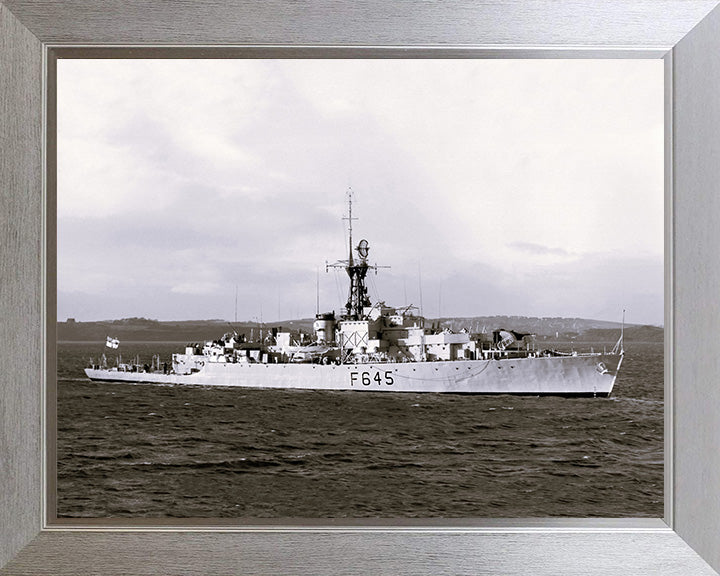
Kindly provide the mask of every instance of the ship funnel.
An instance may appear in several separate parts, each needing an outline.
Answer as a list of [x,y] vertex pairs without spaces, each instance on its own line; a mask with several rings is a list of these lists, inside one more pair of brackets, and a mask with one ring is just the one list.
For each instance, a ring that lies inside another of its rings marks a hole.
[[334,332],[336,320],[334,312],[329,313],[317,314],[313,326],[316,341],[324,343],[331,342],[334,340]]

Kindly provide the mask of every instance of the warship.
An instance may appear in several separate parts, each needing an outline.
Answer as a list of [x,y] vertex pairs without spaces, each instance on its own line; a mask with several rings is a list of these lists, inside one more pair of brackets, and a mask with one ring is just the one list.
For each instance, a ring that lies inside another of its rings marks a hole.
[[610,352],[571,352],[537,348],[535,335],[503,329],[481,334],[426,326],[425,320],[414,306],[392,307],[382,302],[371,303],[366,285],[367,273],[372,270],[376,273],[379,267],[369,263],[369,243],[364,239],[353,247],[352,232],[352,196],[348,194],[349,257],[325,267],[345,269],[349,279],[349,298],[341,312],[317,313],[313,325],[313,335],[306,339],[293,338],[292,333],[275,329],[259,341],[250,341],[233,330],[215,341],[187,345],[183,353],[173,353],[171,363],[160,363],[160,356],[154,356],[151,366],[117,361],[117,366],[108,367],[106,358],[84,370],[91,380],[116,382],[214,386],[387,392],[587,396],[610,396],[624,356],[622,328],[618,340]]

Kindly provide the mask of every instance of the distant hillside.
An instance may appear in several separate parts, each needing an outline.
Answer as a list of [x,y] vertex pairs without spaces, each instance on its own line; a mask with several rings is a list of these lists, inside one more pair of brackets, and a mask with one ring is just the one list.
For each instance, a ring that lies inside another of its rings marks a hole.
[[615,329],[620,330],[621,323],[613,322],[575,318],[507,316],[485,316],[481,317],[445,318],[440,320],[442,326],[456,330],[466,326],[471,332],[483,332],[490,331],[496,328],[503,328],[533,333],[539,335],[553,336],[557,333],[561,334],[580,333],[593,329]]
[[[197,342],[216,339],[228,332],[234,330],[249,337],[257,335],[260,329],[257,323],[240,322],[232,323],[222,320],[161,321],[143,318],[125,318],[127,319],[87,322],[66,321],[57,323],[57,341],[103,341],[108,336],[129,341]],[[263,331],[278,327],[291,331],[303,330],[307,332],[311,331],[313,320],[309,319],[263,325]]]
[[[486,317],[456,318],[443,318],[439,322],[440,327],[456,330],[466,327],[472,332],[488,332],[498,328],[503,328],[520,332],[535,334],[541,340],[551,340],[566,341],[573,340],[589,342],[615,342],[619,337],[622,325],[618,322],[614,322],[577,318],[545,317],[541,318],[516,316],[488,316]],[[664,338],[664,331],[662,327],[643,325],[626,325],[624,333],[626,341],[662,342]],[[428,321],[430,325],[439,321]]]
[[[194,342],[215,339],[234,329],[239,333],[244,333],[247,337],[256,336],[260,328],[257,323],[242,322],[234,323],[218,320],[161,321],[144,318],[125,318],[127,319],[87,322],[66,321],[57,323],[57,340],[62,341],[102,341],[108,336],[128,341]],[[620,323],[574,318],[540,318],[513,316],[489,316],[482,317],[427,319],[426,326],[458,330],[465,328],[474,333],[488,332],[500,328],[535,334],[542,341],[555,341],[613,342],[618,339],[621,327]],[[625,330],[625,341],[663,342],[664,328],[654,326],[626,325]],[[313,318],[267,324],[263,326],[263,330],[278,328],[295,332],[300,330],[311,333]]]
[[[645,325],[632,325],[625,327],[624,334],[625,341],[632,342],[664,342],[664,329],[660,327]],[[593,329],[583,332],[578,339],[582,341],[590,341],[597,342],[617,340],[619,333],[619,328],[617,329]]]

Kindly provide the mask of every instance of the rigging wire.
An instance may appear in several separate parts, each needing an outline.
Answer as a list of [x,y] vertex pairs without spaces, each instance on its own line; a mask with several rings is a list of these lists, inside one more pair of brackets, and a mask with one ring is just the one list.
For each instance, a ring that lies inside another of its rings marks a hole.
[[334,273],[335,282],[337,293],[337,301],[339,304],[339,309],[342,310],[344,305],[341,286],[340,287],[339,270],[336,268],[333,269]]
[[379,293],[376,286],[374,275],[370,275],[365,277],[369,279],[370,283],[371,299],[373,304],[376,304],[379,300]]

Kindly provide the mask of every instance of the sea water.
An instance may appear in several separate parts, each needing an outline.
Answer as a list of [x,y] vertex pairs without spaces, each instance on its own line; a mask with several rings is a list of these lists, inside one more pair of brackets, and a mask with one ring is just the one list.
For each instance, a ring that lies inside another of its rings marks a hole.
[[[593,517],[663,517],[663,343],[630,343],[611,398],[484,396],[373,392],[221,388],[89,382],[82,371],[91,356],[96,360],[104,351],[101,343],[59,343],[58,350],[57,415],[57,511],[59,517],[330,518]],[[165,362],[183,343],[122,343],[124,361],[138,354],[144,364],[158,351]],[[110,363],[118,351],[109,350]]]

